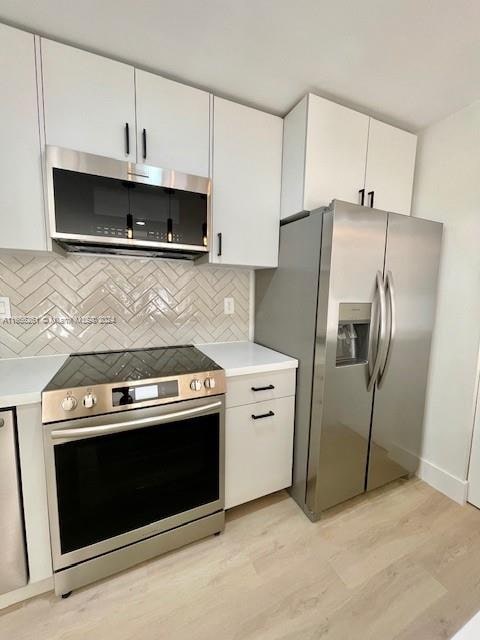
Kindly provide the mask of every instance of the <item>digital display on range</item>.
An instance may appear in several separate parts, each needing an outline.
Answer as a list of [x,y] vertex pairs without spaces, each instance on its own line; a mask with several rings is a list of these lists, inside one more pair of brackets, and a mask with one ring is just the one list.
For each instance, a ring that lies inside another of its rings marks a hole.
[[154,385],[150,385],[138,387],[134,387],[134,393],[135,401],[142,401],[152,399],[158,399],[158,385]]
[[178,382],[174,380],[154,384],[134,386],[123,386],[112,389],[112,406],[119,406],[133,404],[150,400],[155,400],[167,398],[172,398],[178,396]]

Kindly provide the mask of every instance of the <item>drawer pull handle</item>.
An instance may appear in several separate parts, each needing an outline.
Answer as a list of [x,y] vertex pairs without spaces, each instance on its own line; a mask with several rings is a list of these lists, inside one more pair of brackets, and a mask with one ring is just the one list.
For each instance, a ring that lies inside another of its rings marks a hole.
[[272,417],[275,415],[273,411],[270,410],[268,413],[257,415],[252,414],[251,417],[254,420],[262,419],[265,418]]
[[262,391],[271,390],[275,389],[275,386],[271,384],[267,385],[269,386],[257,387],[252,386],[251,389],[252,391],[257,392]]

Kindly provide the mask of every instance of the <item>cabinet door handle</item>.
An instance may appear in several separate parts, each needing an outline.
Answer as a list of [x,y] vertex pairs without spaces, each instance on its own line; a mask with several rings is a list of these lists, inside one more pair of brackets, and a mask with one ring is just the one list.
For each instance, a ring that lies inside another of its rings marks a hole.
[[131,154],[130,153],[130,141],[129,130],[129,126],[128,122],[126,123],[125,124],[125,150],[127,155]]
[[147,157],[147,135],[145,127],[142,132],[143,150],[143,159],[146,159]]
[[363,188],[361,189],[360,189],[358,193],[359,193],[360,197],[360,205],[363,206],[364,206],[365,196],[365,189]]
[[269,386],[257,387],[252,386],[251,389],[252,391],[257,392],[262,391],[271,390],[275,389],[275,386],[271,384],[267,385]]
[[369,207],[373,208],[374,206],[374,191],[371,191],[367,193],[370,199],[369,206]]
[[222,254],[222,234],[221,232],[217,234],[218,242],[218,249],[217,256],[221,256]]
[[269,412],[264,414],[258,415],[251,414],[251,418],[254,420],[262,419],[265,418],[272,417],[275,415],[273,411],[270,410]]

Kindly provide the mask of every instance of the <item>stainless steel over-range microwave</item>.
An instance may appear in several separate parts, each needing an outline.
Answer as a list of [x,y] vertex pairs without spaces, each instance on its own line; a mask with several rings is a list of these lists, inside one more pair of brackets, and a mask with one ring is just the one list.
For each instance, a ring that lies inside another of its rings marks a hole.
[[51,237],[68,251],[96,252],[192,259],[208,252],[210,237],[210,182],[208,178],[181,173],[170,169],[165,169],[49,146],[46,151],[47,193]]

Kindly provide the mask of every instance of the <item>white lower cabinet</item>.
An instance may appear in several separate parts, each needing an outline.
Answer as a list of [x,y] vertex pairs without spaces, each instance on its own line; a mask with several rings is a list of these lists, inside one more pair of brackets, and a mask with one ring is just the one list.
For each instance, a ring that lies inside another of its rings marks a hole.
[[[260,383],[264,386],[273,385],[278,373],[283,375],[279,378],[285,382],[286,376],[294,383],[287,389],[290,395],[229,407],[229,388],[251,388],[252,375],[228,379],[227,385],[225,483],[225,505],[227,509],[290,486],[292,479],[292,466],[295,396],[295,370],[286,372],[275,372],[275,374],[261,374]],[[273,395],[276,390],[270,390],[265,392]]]
[[29,584],[41,581],[52,576],[52,569],[45,471],[43,441],[43,433],[41,417],[41,403],[28,405],[22,405],[16,408],[19,452],[23,499],[25,528],[29,570]]

